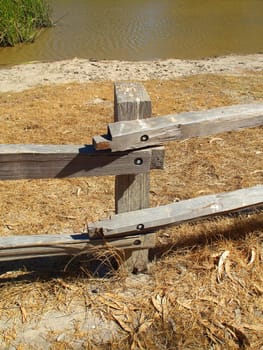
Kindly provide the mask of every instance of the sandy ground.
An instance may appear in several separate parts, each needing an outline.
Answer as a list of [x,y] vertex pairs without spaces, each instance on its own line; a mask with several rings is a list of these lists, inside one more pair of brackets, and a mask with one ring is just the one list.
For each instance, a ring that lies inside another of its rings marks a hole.
[[186,60],[174,59],[151,61],[134,62],[122,61],[98,61],[76,58],[72,60],[67,60],[55,62],[37,63],[31,63],[0,69],[0,92],[15,91],[19,91],[41,85],[56,84],[75,82],[82,83],[91,81],[142,80],[152,80],[159,79],[164,80],[173,79],[178,77],[198,74],[217,73],[225,74],[229,73],[237,75],[245,73],[247,71],[259,71],[263,69],[263,54],[253,54],[255,55],[233,56],[228,56],[198,60]]

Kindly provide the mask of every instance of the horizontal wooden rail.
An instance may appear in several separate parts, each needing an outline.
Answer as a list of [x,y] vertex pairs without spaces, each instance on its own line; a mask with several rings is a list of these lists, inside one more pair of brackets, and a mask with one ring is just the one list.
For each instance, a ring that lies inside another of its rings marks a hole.
[[[0,237],[0,261],[17,260],[36,257],[84,254],[95,248],[112,246],[118,249],[131,250],[144,250],[155,246],[155,237],[154,230],[163,227],[215,216],[263,205],[263,185],[231,192],[199,197],[153,208],[134,210],[148,206],[149,180],[147,174],[150,169],[162,169],[164,161],[164,148],[158,146],[169,140],[181,140],[193,137],[206,136],[218,133],[263,125],[263,104],[237,105],[212,109],[207,111],[189,112],[152,118],[138,119],[151,116],[151,101],[145,89],[138,83],[120,83],[115,85],[115,123],[108,124],[108,135],[93,137],[93,145],[0,145],[0,180],[94,176],[117,175],[116,188],[117,215],[109,219],[88,224],[88,233],[67,235],[25,235]],[[134,255],[135,264],[148,262],[148,253],[140,256]]]
[[153,247],[154,243],[150,246],[149,245],[149,241],[154,242],[153,238],[150,240],[145,238],[148,236],[153,236],[153,234],[143,235],[138,234],[121,238],[115,237],[106,240],[91,240],[88,235],[83,233],[84,234],[76,234],[68,235],[64,234],[58,235],[26,235],[16,236],[0,237],[0,261],[5,261],[25,259],[39,257],[73,255],[90,252],[91,248],[113,247],[117,249],[133,250],[134,249],[145,249]]
[[132,250],[153,248],[155,246],[155,242],[153,230],[169,225],[182,223],[211,217],[263,205],[263,186],[255,186],[255,187],[214,195],[203,196],[167,205],[119,214],[110,219],[91,223],[88,227],[88,233],[67,235],[66,234],[56,235],[22,235],[16,236],[0,237],[0,261],[18,260],[28,258],[63,255],[74,255],[82,253],[87,253],[91,248],[98,247],[114,247],[118,249]]
[[122,121],[109,124],[108,129],[108,135],[104,136],[94,136],[93,141],[94,147],[99,150],[102,149],[110,149],[114,152],[119,151],[142,148],[155,145],[160,145],[166,141],[179,140],[200,136],[206,136],[222,132],[230,131],[248,127],[253,127],[263,125],[263,104],[258,104],[237,105],[212,109],[206,111],[190,112],[145,119],[141,120]]
[[78,177],[83,176],[94,176],[115,175],[144,173],[152,169],[162,169],[164,160],[164,148],[158,147],[132,152],[128,152],[130,151],[113,153],[105,151],[96,151],[92,145],[82,146],[84,145],[17,145],[5,144],[0,146],[0,180],[44,178]]
[[99,221],[89,225],[88,229],[90,237],[108,237],[147,232],[148,231],[172,224],[180,224],[182,223],[223,214],[261,205],[263,205],[263,186],[256,186],[250,188],[229,192],[212,195],[203,196],[178,202],[172,204],[130,212],[115,215],[111,219]]

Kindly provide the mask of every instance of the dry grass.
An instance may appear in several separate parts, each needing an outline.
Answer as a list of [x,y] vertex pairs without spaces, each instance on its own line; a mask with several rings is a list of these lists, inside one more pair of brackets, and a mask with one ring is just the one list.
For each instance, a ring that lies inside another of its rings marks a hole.
[[[161,230],[158,235],[160,244],[170,248],[151,267],[149,275],[130,278],[123,270],[109,280],[96,280],[83,275],[64,274],[57,278],[39,274],[32,279],[28,271],[2,273],[0,281],[0,306],[2,317],[13,318],[17,324],[25,323],[49,310],[59,309],[66,313],[75,302],[116,323],[120,331],[117,338],[102,346],[95,344],[89,334],[81,332],[77,327],[72,339],[83,339],[82,349],[262,349],[263,315],[262,243],[263,231],[262,211],[257,213],[223,218]],[[153,171],[151,179],[151,202],[153,206],[168,203],[175,200],[262,184],[263,176],[263,128],[255,128],[210,137],[169,143],[166,149],[166,166],[164,171]],[[113,108],[113,83],[91,83],[89,84],[45,87],[14,94],[4,94],[0,95],[1,143],[90,143],[92,136],[106,131],[106,124],[112,120]],[[0,182],[0,197],[1,201],[0,224],[1,235],[67,232],[80,232],[87,223],[109,215],[113,210],[113,177],[97,178],[12,181]],[[190,110],[197,110],[237,103],[263,101],[263,72],[239,77],[210,75],[190,77],[167,82],[151,81],[144,83],[152,99],[154,115],[158,115]],[[14,330],[7,328],[3,334],[5,341],[11,344],[15,335]],[[54,341],[51,349],[71,349],[68,342]]]

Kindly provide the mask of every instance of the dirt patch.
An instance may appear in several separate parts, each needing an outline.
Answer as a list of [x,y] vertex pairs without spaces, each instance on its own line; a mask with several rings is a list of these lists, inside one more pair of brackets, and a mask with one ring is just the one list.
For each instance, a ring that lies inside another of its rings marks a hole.
[[175,79],[182,76],[187,76],[195,74],[206,74],[210,73],[225,74],[229,73],[239,75],[249,71],[257,72],[263,69],[263,54],[254,54],[241,56],[233,55],[196,60],[190,60],[174,59],[150,61],[100,61],[76,58],[72,60],[66,60],[54,62],[38,62],[21,65],[0,69],[0,91],[19,91],[41,85],[59,84],[76,82],[81,83],[95,81],[140,80],[144,81],[156,79],[165,80]]
[[[89,277],[85,262],[73,273],[60,273],[64,266],[54,265],[51,274],[44,270],[35,272],[25,264],[19,271],[11,271],[11,264],[2,264],[0,277],[1,347],[11,349],[218,349],[262,349],[263,299],[262,260],[263,217],[260,211],[255,214],[247,214],[206,221],[194,225],[188,224],[159,231],[158,238],[163,254],[157,261],[151,264],[148,275],[129,276],[125,271],[119,271],[113,278],[100,280]],[[47,86],[16,93],[4,93],[0,94],[1,143],[25,143],[82,144],[90,143],[93,135],[106,132],[106,124],[113,120],[113,82],[91,82],[90,83]],[[151,182],[151,206],[159,205],[204,194],[233,190],[263,183],[263,129],[259,127],[205,138],[168,143],[166,149],[166,165],[164,171],[152,171]],[[113,177],[69,179],[5,181],[0,182],[1,211],[0,216],[0,232],[2,236],[23,234],[81,232],[88,222],[110,215],[114,207]],[[241,76],[204,74],[168,80],[153,80],[143,82],[153,102],[153,114],[158,115],[193,110],[200,110],[225,105],[263,101],[263,71],[251,72]]]

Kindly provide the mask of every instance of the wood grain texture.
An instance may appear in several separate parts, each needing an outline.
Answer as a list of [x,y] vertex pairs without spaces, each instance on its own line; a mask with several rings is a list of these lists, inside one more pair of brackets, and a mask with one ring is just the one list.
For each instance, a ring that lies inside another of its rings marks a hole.
[[96,151],[93,146],[71,145],[0,145],[0,179],[3,180],[40,178],[60,178],[65,177],[98,176],[124,174],[136,174],[146,172],[150,169],[163,167],[164,149],[159,147],[150,149],[133,152],[122,152],[114,153],[106,151]]
[[[138,83],[115,83],[114,88],[114,121],[132,120],[151,116],[151,102],[147,93],[142,84]],[[145,208],[149,206],[149,174],[141,174],[137,175],[122,175],[116,177],[115,186],[115,207],[116,213],[120,213]]]
[[151,100],[147,92],[141,83],[120,82],[114,84],[114,101],[115,99],[114,108],[114,113],[115,121],[137,120],[136,119],[150,118],[152,114]]
[[[159,145],[167,141],[176,140],[181,140],[201,136],[207,136],[218,133],[236,130],[241,128],[252,127],[263,125],[263,103],[255,103],[257,104],[236,105],[211,109],[206,111],[188,112],[157,117],[144,120],[123,121],[109,124],[108,131],[107,141],[104,145],[104,149],[108,146],[113,151],[118,151],[132,149],[136,149],[155,145]],[[98,138],[94,138],[94,143],[99,150],[101,142]]]
[[135,211],[128,213],[124,213],[113,216],[111,219],[100,221],[89,225],[89,233],[90,237],[94,237],[98,236],[111,237],[115,235],[125,235],[146,232],[164,226],[174,224],[179,224],[205,218],[249,208],[257,206],[262,206],[263,202],[263,186],[257,186],[230,192],[223,193],[198,197],[167,205]]
[[[138,234],[131,236],[119,238],[111,238],[106,240],[90,240],[87,234],[76,234],[68,235],[64,234],[58,235],[24,235],[18,236],[0,237],[0,261],[7,261],[24,259],[37,257],[41,257],[65,255],[73,255],[87,252],[88,254],[89,249],[96,247],[113,247],[117,249],[138,250],[148,248],[152,248],[153,246],[146,245],[150,242],[145,242],[145,235]],[[151,236],[154,234],[148,234]]]
[[[115,83],[114,90],[114,118],[115,122],[136,120],[151,117],[151,101],[147,93],[142,84],[138,83]],[[131,175],[125,175],[117,176],[115,180],[115,209],[116,213],[120,213],[127,212],[149,207],[150,174],[144,173],[145,174]],[[134,252],[128,256],[127,255],[126,266],[130,271],[142,271],[146,269],[148,261],[148,250],[138,252]],[[149,242],[149,244],[154,244],[154,242]]]

